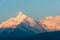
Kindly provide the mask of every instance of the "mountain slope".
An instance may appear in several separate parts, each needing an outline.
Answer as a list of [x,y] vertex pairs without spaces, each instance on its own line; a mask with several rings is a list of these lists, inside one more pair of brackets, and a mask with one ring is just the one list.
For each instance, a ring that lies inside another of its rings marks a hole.
[[[27,16],[21,12],[17,15],[17,16],[13,18],[14,17],[12,17],[5,21],[0,24],[0,36],[3,36],[1,35],[9,37],[7,36],[21,36],[19,37],[23,36],[21,37],[28,36],[29,36],[41,33],[55,31],[59,31],[60,29],[60,16],[56,16],[52,17],[54,16],[49,16],[43,19],[40,19],[38,22],[34,20],[34,19]],[[5,34],[4,35],[4,33],[5,33]]]
[[40,21],[41,26],[47,31],[59,31],[60,29],[60,16],[49,16],[41,20]]
[[[21,12],[17,15],[17,16],[13,18],[13,17],[10,18],[6,21],[1,23],[0,26],[0,37],[1,35],[4,36],[5,35],[6,37],[10,36],[18,36],[23,37],[21,36],[25,37],[23,36],[29,36],[37,34],[44,32],[46,31],[44,30],[43,29],[40,25],[39,27],[39,25],[34,19],[29,17],[25,15]],[[5,33],[6,34],[4,34],[4,33]],[[14,35],[12,35],[12,34],[13,34]]]
[[22,23],[20,22],[28,21],[31,26],[35,25],[36,24],[33,19],[25,15],[21,12],[18,14],[19,15],[14,18],[12,17],[10,18],[6,21],[0,24],[0,28],[6,27],[4,28],[9,28],[9,26],[13,28],[15,28],[13,27]]

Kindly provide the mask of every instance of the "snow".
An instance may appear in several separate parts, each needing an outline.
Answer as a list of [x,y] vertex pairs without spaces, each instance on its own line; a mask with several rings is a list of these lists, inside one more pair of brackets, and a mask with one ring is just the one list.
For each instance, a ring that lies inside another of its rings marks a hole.
[[50,16],[46,17],[46,18],[41,20],[41,22],[40,20],[41,24],[44,28],[45,29],[48,31],[51,31],[60,30],[60,16]]
[[[26,20],[28,22],[29,22],[30,26],[34,26],[36,24],[34,20],[31,18],[27,16],[21,12],[19,12],[19,14],[14,18],[12,17],[10,18],[6,21],[5,21],[0,24],[0,28],[15,28],[20,24],[22,23],[20,22],[24,22]],[[27,23],[27,24],[28,24],[29,23]]]

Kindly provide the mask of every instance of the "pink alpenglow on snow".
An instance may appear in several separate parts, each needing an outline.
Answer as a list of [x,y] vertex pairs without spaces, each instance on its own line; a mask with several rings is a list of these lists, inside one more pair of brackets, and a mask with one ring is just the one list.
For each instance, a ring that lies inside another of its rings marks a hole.
[[60,16],[49,16],[44,19],[40,20],[40,23],[42,26],[44,28],[48,31],[53,31],[57,30],[55,31],[60,30]]

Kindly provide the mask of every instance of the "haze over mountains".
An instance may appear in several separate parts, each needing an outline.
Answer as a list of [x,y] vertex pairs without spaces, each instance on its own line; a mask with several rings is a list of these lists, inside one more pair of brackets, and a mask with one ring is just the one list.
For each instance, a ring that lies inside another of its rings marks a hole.
[[34,19],[29,17],[25,15],[21,12],[17,15],[17,16],[13,18],[14,17],[12,17],[5,21],[0,24],[0,33],[3,32],[1,33],[8,32],[6,33],[15,32],[13,34],[17,35],[16,34],[16,33],[20,33],[20,37],[22,34],[23,36],[26,35],[24,36],[30,35],[42,33],[47,32],[55,31],[59,31],[60,29],[60,16],[48,16],[44,19],[40,19],[39,21],[35,21]]

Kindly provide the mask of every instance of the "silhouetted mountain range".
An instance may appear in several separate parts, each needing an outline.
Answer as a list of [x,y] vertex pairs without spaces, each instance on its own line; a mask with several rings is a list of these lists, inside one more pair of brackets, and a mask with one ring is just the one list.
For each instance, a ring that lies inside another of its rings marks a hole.
[[55,31],[53,32],[48,32],[37,34],[32,36],[24,37],[16,37],[18,36],[10,37],[0,37],[0,39],[5,40],[3,39],[7,40],[5,39],[10,40],[60,40],[60,31]]

